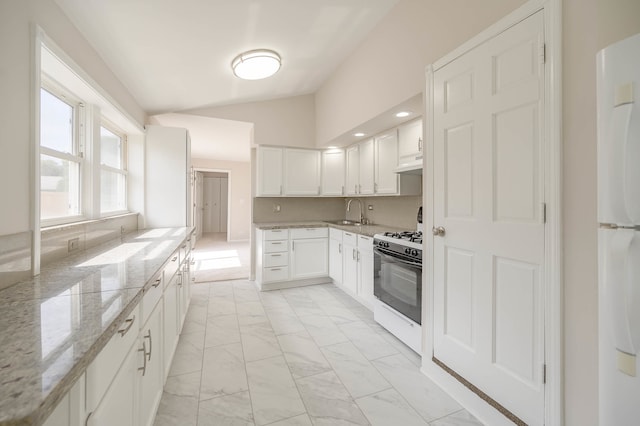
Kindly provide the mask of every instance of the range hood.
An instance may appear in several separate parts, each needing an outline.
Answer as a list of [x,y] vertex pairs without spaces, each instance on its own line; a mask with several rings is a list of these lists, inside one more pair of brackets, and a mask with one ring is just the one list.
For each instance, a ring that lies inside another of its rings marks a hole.
[[400,164],[398,167],[393,170],[395,173],[404,174],[415,174],[420,175],[422,174],[423,162],[422,157],[409,162]]

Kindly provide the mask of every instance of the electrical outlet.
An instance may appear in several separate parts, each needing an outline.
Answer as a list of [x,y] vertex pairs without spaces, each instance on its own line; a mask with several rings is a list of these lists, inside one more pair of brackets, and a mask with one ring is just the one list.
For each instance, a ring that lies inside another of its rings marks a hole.
[[76,238],[70,239],[68,241],[68,252],[71,252],[76,250],[79,249],[79,239],[77,236]]
[[368,209],[369,211],[373,211],[373,205],[368,205]]

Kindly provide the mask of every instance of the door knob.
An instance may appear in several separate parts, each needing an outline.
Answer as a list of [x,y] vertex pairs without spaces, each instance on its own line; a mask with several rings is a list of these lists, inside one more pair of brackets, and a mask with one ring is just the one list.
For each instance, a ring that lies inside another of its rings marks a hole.
[[432,230],[432,234],[435,236],[444,236],[446,232],[444,227],[440,226],[438,227],[433,227]]

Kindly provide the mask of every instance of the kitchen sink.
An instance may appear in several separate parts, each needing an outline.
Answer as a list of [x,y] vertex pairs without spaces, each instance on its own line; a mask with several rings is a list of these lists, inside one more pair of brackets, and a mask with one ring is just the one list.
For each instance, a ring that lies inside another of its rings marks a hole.
[[363,225],[359,222],[354,221],[350,220],[337,220],[335,221],[328,221],[328,223],[345,226],[360,226]]

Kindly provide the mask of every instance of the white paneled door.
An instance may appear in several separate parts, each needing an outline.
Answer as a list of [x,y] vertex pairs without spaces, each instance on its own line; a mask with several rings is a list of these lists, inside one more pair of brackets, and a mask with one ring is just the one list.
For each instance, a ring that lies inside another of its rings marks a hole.
[[205,177],[203,189],[204,197],[204,213],[203,224],[204,232],[227,232],[228,188],[228,178],[216,177]]
[[544,203],[542,141],[544,94],[544,48],[543,13],[539,12],[435,71],[433,75],[434,119],[434,227],[444,227],[444,234],[434,236],[434,356],[530,426],[544,424],[544,300],[543,296],[544,238]]

